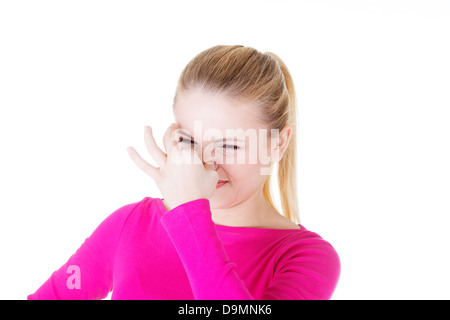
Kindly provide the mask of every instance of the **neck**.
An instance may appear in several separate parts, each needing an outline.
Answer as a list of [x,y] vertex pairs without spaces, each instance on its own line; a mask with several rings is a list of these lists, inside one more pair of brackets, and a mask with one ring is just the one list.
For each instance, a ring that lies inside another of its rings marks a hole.
[[230,207],[222,209],[223,208],[213,208],[213,203],[211,203],[211,207],[212,219],[216,225],[220,225],[242,227],[257,227],[263,225],[264,221],[268,214],[272,209],[265,199],[261,189],[245,200]]

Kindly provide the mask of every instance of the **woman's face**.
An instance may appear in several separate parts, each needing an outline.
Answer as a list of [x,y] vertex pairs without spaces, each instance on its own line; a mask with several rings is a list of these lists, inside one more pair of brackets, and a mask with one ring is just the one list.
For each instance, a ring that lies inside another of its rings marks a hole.
[[204,164],[213,165],[213,160],[217,165],[207,167],[217,171],[219,179],[227,182],[215,190],[210,202],[212,208],[219,209],[231,207],[262,191],[263,185],[270,171],[272,162],[269,156],[274,155],[278,156],[278,149],[274,150],[276,143],[267,139],[267,127],[258,120],[257,109],[254,105],[250,105],[230,99],[221,94],[215,93],[207,93],[200,90],[190,90],[179,94],[174,105],[174,112],[175,120],[178,126],[174,139],[185,149],[190,148],[198,154]]

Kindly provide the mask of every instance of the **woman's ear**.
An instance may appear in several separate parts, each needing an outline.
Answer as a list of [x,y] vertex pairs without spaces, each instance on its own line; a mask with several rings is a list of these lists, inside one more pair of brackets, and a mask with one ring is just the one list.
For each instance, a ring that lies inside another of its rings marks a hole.
[[281,161],[288,146],[292,133],[292,129],[291,125],[287,125],[277,136],[275,136],[271,142],[273,146],[272,149],[271,155],[272,161],[276,162]]

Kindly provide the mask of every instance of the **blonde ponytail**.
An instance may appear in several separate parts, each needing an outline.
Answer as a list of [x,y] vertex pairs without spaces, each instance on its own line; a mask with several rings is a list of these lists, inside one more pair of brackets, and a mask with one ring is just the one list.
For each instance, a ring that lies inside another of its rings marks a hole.
[[[278,55],[271,52],[265,52],[276,60],[279,65],[284,77],[285,86],[289,97],[288,110],[288,118],[286,125],[291,125],[291,137],[287,148],[282,159],[278,162],[278,183],[282,208],[285,216],[295,223],[300,223],[297,193],[297,172],[296,168],[297,160],[297,124],[298,124],[296,95],[293,80],[287,67]],[[263,192],[266,199],[270,197],[270,190],[267,195],[266,192],[268,188],[264,188]]]

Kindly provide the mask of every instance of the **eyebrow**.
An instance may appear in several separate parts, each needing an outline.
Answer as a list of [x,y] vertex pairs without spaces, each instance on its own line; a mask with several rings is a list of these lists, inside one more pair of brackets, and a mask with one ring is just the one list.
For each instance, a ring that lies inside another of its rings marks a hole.
[[[178,129],[178,132],[183,135],[190,138],[193,142],[194,140],[194,139],[188,132],[183,129]],[[222,139],[222,142],[225,142],[231,140],[238,142],[242,142],[244,141],[240,139],[236,139],[235,137],[230,137]],[[221,140],[213,140],[213,142],[217,142]]]

